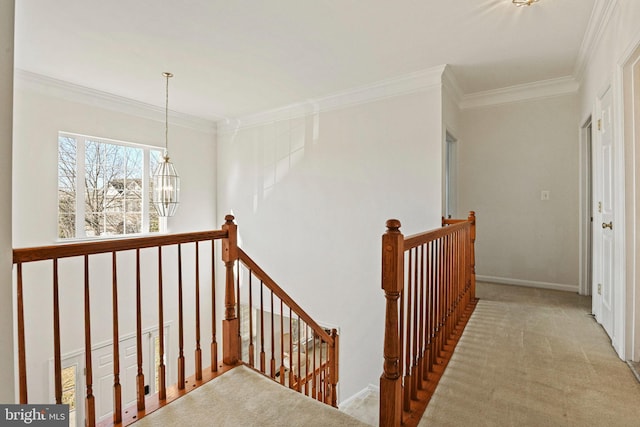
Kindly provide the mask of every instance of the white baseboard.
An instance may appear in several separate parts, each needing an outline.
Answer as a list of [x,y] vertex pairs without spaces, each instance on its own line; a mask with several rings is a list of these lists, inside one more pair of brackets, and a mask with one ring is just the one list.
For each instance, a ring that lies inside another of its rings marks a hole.
[[373,392],[378,393],[380,392],[379,386],[374,385],[370,383],[368,386],[350,397],[339,403],[339,407],[342,408],[348,405],[357,399],[362,398]]
[[536,288],[556,290],[570,292],[578,293],[579,289],[578,285],[560,284],[556,283],[533,281],[509,278],[478,275],[476,277],[476,281],[510,285],[531,287]]

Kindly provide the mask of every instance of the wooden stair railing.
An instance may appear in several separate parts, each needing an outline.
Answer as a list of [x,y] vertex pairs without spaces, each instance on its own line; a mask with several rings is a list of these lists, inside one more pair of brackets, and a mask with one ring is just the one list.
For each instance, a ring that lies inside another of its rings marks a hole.
[[[52,319],[55,404],[62,403],[62,339],[65,335],[61,330],[60,289],[72,283],[61,272],[60,264],[64,264],[67,272],[71,269],[64,259],[82,259],[83,318],[80,322],[84,329],[85,396],[84,401],[86,426],[97,426],[92,363],[92,323],[99,320],[92,317],[91,293],[97,282],[109,282],[111,301],[100,301],[100,307],[110,304],[113,347],[113,418],[98,425],[127,425],[200,386],[240,363],[242,359],[240,319],[240,273],[235,281],[234,268],[239,272],[241,263],[250,271],[249,277],[259,277],[269,291],[272,305],[275,295],[280,303],[281,312],[288,307],[289,328],[297,325],[298,339],[312,331],[319,343],[306,341],[320,357],[310,362],[313,371],[290,362],[287,371],[297,369],[284,384],[324,402],[336,406],[337,360],[338,337],[335,331],[327,332],[321,328],[254,263],[237,245],[237,228],[231,215],[227,215],[221,230],[57,245],[13,250],[13,261],[17,268],[17,290],[16,295],[19,384],[19,403],[29,403],[27,387],[27,327],[25,323],[25,286],[34,286],[26,283],[28,264],[45,262],[51,264],[53,315]],[[157,305],[154,311],[157,321],[158,330],[159,340],[158,389],[155,395],[145,397],[145,386],[142,347],[143,321],[142,313],[152,310],[142,297],[143,290],[156,289]],[[136,385],[136,405],[123,409],[119,343],[122,329],[135,329],[137,366]],[[164,324],[168,307],[177,311],[178,339],[176,366],[177,384],[168,387],[166,377]],[[134,264],[135,325],[123,325],[120,306],[123,287],[119,260]],[[225,269],[225,315],[222,321],[222,364],[218,359],[218,348],[216,306],[216,240],[221,240],[222,258]],[[203,369],[201,341],[201,275],[209,282],[211,297],[205,308],[210,312],[211,349],[210,367]],[[194,339],[194,374],[186,378],[184,341],[186,335],[184,298],[194,298],[194,325],[187,331]],[[96,277],[90,273],[93,256],[102,256],[101,263],[106,261],[105,254],[110,254],[110,277]],[[193,275],[183,274],[186,262],[193,262]],[[167,247],[173,247],[178,259],[169,259]],[[167,276],[172,266],[177,270],[177,277]],[[288,345],[292,347],[301,341],[290,338]],[[142,265],[141,252],[144,259],[157,265]],[[183,249],[193,249],[188,256],[183,256]],[[157,268],[157,275],[151,278],[149,272]],[[169,287],[174,298],[166,298]],[[202,249],[211,255],[202,256]],[[193,283],[184,283],[187,276]],[[33,331],[43,328],[38,324]],[[188,296],[186,289],[193,289]],[[273,308],[269,313],[274,318]]]
[[404,238],[400,230],[400,221],[393,219],[387,221],[387,231],[382,237],[382,286],[386,299],[383,373],[380,379],[380,412],[379,425],[385,427],[405,425],[416,426],[419,422],[468,320],[476,305],[475,290],[475,251],[476,221],[474,212],[470,212],[469,217],[465,220],[442,219],[442,228]]
[[238,276],[236,295],[242,296],[238,303],[238,315],[243,326],[240,331],[239,341],[241,345],[242,360],[249,366],[278,382],[288,387],[337,408],[338,358],[338,335],[336,329],[325,329],[318,324],[286,293],[243,251],[238,249]]

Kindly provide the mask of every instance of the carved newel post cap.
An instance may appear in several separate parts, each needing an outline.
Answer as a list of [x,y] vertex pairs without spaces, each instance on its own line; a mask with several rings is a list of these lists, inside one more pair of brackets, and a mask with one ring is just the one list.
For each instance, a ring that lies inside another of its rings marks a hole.
[[387,220],[386,224],[388,231],[397,231],[399,230],[401,226],[401,222],[399,220],[395,219],[391,219]]
[[232,223],[235,217],[233,216],[235,215],[227,214],[225,217],[225,221],[228,223]]

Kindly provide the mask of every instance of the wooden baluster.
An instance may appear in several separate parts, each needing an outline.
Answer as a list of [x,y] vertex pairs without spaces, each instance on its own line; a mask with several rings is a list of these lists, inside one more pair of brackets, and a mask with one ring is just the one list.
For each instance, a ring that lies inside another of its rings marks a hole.
[[447,260],[446,262],[447,268],[447,307],[446,305],[447,315],[445,325],[445,339],[448,341],[451,334],[451,320],[453,317],[453,283],[455,279],[453,265],[453,238],[450,234],[445,237],[445,244]]
[[281,363],[279,372],[280,374],[280,381],[281,385],[285,385],[285,371],[286,369],[284,363],[284,304],[282,298],[280,301],[280,353],[281,359],[280,357]]
[[113,351],[114,394],[114,409],[113,420],[114,424],[121,423],[122,419],[122,393],[120,379],[119,335],[118,302],[117,271],[117,256],[115,250],[112,254],[112,317]]
[[424,245],[424,247],[422,263],[424,264],[424,297],[423,295],[424,303],[423,311],[424,321],[424,356],[422,376],[423,381],[427,382],[430,368],[430,324],[431,326],[430,317],[431,310],[430,307],[430,300],[431,296],[430,287],[430,273],[429,262],[431,241]]
[[471,226],[469,223],[465,230],[463,239],[464,257],[463,263],[465,294],[465,312],[466,310],[466,306],[470,301],[470,279],[471,275],[470,268],[470,232]]
[[55,386],[55,400],[56,404],[62,404],[62,373],[61,354],[60,331],[59,291],[58,264],[58,258],[53,259],[53,310],[54,356]]
[[27,383],[26,356],[25,335],[24,310],[23,295],[23,276],[22,263],[17,263],[17,290],[16,294],[17,302],[17,320],[18,342],[18,354],[19,376],[19,404],[28,404]]
[[454,275],[453,250],[453,240],[454,240],[452,235],[446,235],[447,267],[448,272],[447,289],[447,316],[446,327],[447,331],[445,336],[446,338],[446,343],[448,343],[451,332],[451,321],[453,317],[454,298],[454,294],[453,285],[455,279]]
[[[401,388],[401,393],[405,392],[405,385],[403,381],[403,376],[406,371],[406,366],[403,355],[405,354],[405,338],[404,334],[405,328],[405,303],[407,296],[407,292],[405,292],[405,288],[404,277],[400,283],[401,291],[399,299],[399,329],[398,333],[399,337],[399,368]],[[404,393],[401,398],[400,398],[404,405],[406,402]],[[401,422],[404,422],[404,413],[402,413],[402,418]],[[402,411],[404,411],[404,407],[403,405]]]
[[317,395],[316,391],[317,387],[317,375],[316,368],[317,370],[316,361],[316,347],[317,337],[315,331],[313,331],[313,351],[312,349],[313,356],[313,360],[312,367],[313,371],[312,378],[312,392],[311,390],[312,396],[310,396],[314,399],[316,399]]
[[264,290],[262,281],[260,281],[260,371],[264,373],[266,372],[266,366],[264,335],[264,301],[263,294]]
[[309,396],[309,377],[310,379],[309,372],[309,341],[308,337],[309,331],[309,326],[305,324],[305,385],[304,383],[305,391],[305,395]]
[[418,248],[414,248],[411,252],[414,259],[412,272],[414,277],[413,282],[413,294],[414,298],[413,307],[413,329],[412,333],[413,345],[412,357],[411,386],[411,398],[415,400],[417,399],[418,383],[419,378],[418,371],[419,347],[418,348],[419,327],[418,323],[419,319],[419,301],[420,295],[418,286],[419,280],[418,271],[419,273],[418,264]]
[[289,306],[289,388],[294,388],[294,379],[293,358],[293,329],[292,310]]
[[87,254],[84,257],[84,317],[85,339],[85,376],[86,388],[85,413],[86,425],[89,427],[94,427],[96,419],[95,414],[95,399],[93,393],[92,357],[91,338],[90,305],[89,280],[89,258]]
[[438,363],[438,357],[440,357],[440,317],[442,293],[442,274],[441,261],[442,257],[440,240],[435,240],[433,268],[434,270],[433,297],[433,361],[434,365]]
[[211,275],[211,299],[212,315],[211,319],[212,327],[211,350],[210,349],[211,357],[211,372],[217,372],[218,368],[218,356],[217,331],[216,302],[216,271],[215,267],[216,263],[215,252],[215,240],[211,240],[211,249],[212,255],[211,264],[212,268]]
[[253,318],[252,320],[253,313],[252,290],[252,274],[250,273],[248,278],[249,286],[249,297],[248,295],[249,301],[249,341],[250,339],[249,346],[249,364],[251,367],[255,367],[255,356],[254,352],[255,352],[253,341]]
[[140,260],[140,249],[136,249],[136,328],[137,362],[137,374],[136,378],[137,388],[137,407],[139,411],[145,409],[145,384],[143,366],[142,332],[141,298],[141,283]]
[[332,329],[331,334],[332,340],[331,344],[329,348],[329,359],[330,393],[330,398],[331,406],[337,407],[337,384],[339,380],[338,359],[339,337],[336,329]]
[[225,264],[226,273],[225,284],[225,318],[223,321],[223,362],[228,365],[233,365],[237,364],[240,357],[239,350],[239,320],[236,315],[236,302],[234,288],[234,277],[233,266],[238,258],[237,241],[237,226],[233,223],[234,215],[226,215],[224,224],[221,229],[227,232],[227,237],[222,240],[222,258]]
[[454,258],[455,277],[456,277],[454,285],[455,287],[455,306],[454,329],[457,329],[457,324],[459,320],[460,316],[460,309],[463,295],[462,291],[461,282],[462,275],[461,274],[461,249],[460,245],[463,228],[455,233]]
[[462,295],[460,291],[459,284],[460,275],[459,274],[459,252],[460,230],[459,230],[454,234],[453,239],[454,243],[452,251],[453,252],[452,257],[453,258],[454,280],[453,286],[454,292],[454,307],[452,323],[452,333],[456,334],[455,331],[458,319],[460,302],[460,298]]
[[460,267],[464,265],[461,258],[462,252],[460,245],[463,229],[461,229],[455,233],[453,253],[453,260],[456,278],[454,283],[455,291],[455,300],[453,325],[454,333],[457,328],[458,322],[460,318],[460,308],[462,301],[463,294],[460,285],[460,280],[462,276],[460,273]]
[[476,220],[475,211],[470,211],[468,219],[471,224],[470,233],[470,259],[471,281],[471,289],[470,294],[471,300],[475,300],[476,288],[476,283],[475,260],[475,251],[476,229]]
[[380,379],[380,426],[397,426],[401,424],[402,408],[400,353],[400,347],[399,343],[401,334],[398,315],[398,300],[401,296],[404,277],[404,237],[400,232],[401,222],[393,219],[386,222],[387,230],[382,237],[382,288],[385,292],[386,304],[385,320],[383,373]]
[[448,252],[449,248],[447,240],[447,236],[443,236],[441,240],[442,240],[443,260],[443,295],[442,328],[442,348],[444,349],[447,343],[447,325],[449,306],[449,291],[448,293],[449,275],[450,271],[449,266],[449,256]]
[[[242,348],[241,329],[240,325],[242,325],[241,310],[241,303],[240,280],[240,262],[236,262],[236,317],[238,320],[238,324],[239,326],[237,331],[238,359],[242,361]],[[249,268],[249,275],[253,274]]]
[[270,370],[270,374],[271,378],[275,378],[276,371],[275,350],[275,327],[274,322],[275,324],[274,313],[274,294],[272,289],[271,291],[271,349]]
[[466,242],[468,239],[468,228],[466,227],[460,232],[459,243],[459,252],[458,256],[459,274],[459,284],[461,297],[460,300],[459,315],[459,319],[461,319],[463,315],[467,305],[467,300],[468,294],[466,291],[467,276],[466,271],[467,271],[466,264]]
[[445,279],[444,285],[445,293],[444,319],[443,320],[443,337],[444,345],[447,345],[449,334],[449,326],[451,302],[451,291],[450,287],[451,281],[451,277],[450,236],[445,236],[443,240],[444,247]]
[[195,241],[195,246],[195,331],[196,335],[195,337],[196,341],[195,358],[195,376],[198,381],[202,380],[202,355],[200,343],[200,284],[199,275],[200,277],[199,268],[199,242]]
[[162,250],[162,246],[158,246],[158,314],[159,336],[159,362],[158,371],[159,393],[159,400],[163,401],[167,399],[166,390],[166,368],[164,360],[165,358],[164,331],[163,286]]
[[322,347],[320,347],[320,372],[318,372],[318,400],[322,402],[327,403],[326,398],[326,394],[324,388],[325,381],[324,374],[324,370],[326,366],[329,362],[329,358],[327,356],[329,353],[329,347],[327,344],[327,348],[324,355],[324,360],[322,354]]
[[441,354],[446,344],[445,326],[447,306],[447,294],[446,290],[447,274],[448,273],[447,268],[446,243],[444,238],[439,239],[440,247],[440,255],[441,255],[439,268],[441,273],[440,288],[441,301],[439,317],[440,347],[439,354]]
[[460,298],[462,295],[460,291],[459,284],[460,275],[459,274],[459,252],[460,230],[459,230],[454,233],[453,240],[452,259],[454,274],[453,290],[454,294],[454,304],[452,324],[452,332],[454,335],[459,315]]
[[406,307],[403,311],[401,308],[401,315],[406,319],[404,351],[405,361],[403,389],[404,395],[403,402],[405,411],[409,412],[410,410],[412,390],[411,382],[411,363],[412,325],[411,315],[412,313],[412,287],[413,277],[412,270],[413,266],[412,251],[409,251],[408,255],[408,267],[407,282],[403,292],[406,294]]
[[299,314],[296,322],[297,328],[297,365],[297,382],[296,391],[300,392],[301,390],[301,341],[300,330],[301,326],[300,321],[300,317]]
[[417,388],[422,391],[423,388],[425,349],[425,324],[426,322],[424,310],[425,302],[425,281],[424,258],[425,243],[419,247],[419,287],[420,291],[419,312],[419,318],[418,345],[419,351],[417,375]]
[[181,244],[178,244],[178,322],[179,344],[179,354],[177,362],[178,368],[178,389],[182,391],[185,387],[185,369],[184,346],[184,330],[183,307],[183,294],[182,267]]
[[428,313],[428,325],[429,323],[428,333],[429,341],[428,345],[429,351],[428,372],[433,372],[433,368],[435,361],[435,327],[436,299],[435,295],[436,291],[435,268],[435,250],[436,242],[432,240],[429,244],[428,262],[429,278],[428,284],[429,288]]

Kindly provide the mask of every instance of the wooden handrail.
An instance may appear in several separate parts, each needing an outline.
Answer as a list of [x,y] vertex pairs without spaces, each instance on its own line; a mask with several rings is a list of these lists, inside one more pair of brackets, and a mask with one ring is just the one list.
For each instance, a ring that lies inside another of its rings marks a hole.
[[240,248],[238,248],[239,259],[244,264],[266,285],[268,289],[272,290],[276,296],[288,306],[292,308],[295,313],[299,315],[302,320],[306,323],[325,341],[331,343],[333,342],[333,338],[294,301],[267,273]]
[[56,245],[13,249],[13,263],[15,264],[64,258],[98,254],[173,245],[226,238],[228,233],[224,230],[212,230],[214,231],[196,232],[166,235],[141,237],[122,239],[114,239],[76,243],[67,243]]
[[468,226],[467,220],[463,220],[447,227],[440,228],[425,232],[412,235],[404,238],[404,242],[403,245],[404,251],[414,248],[426,243],[437,240],[456,231],[464,229]]
[[[247,293],[249,324],[245,332],[249,333],[247,342],[243,343],[243,349],[248,353],[244,360],[246,364],[283,385],[325,403],[337,407],[337,385],[339,378],[339,337],[336,329],[327,329],[321,326],[304,310],[254,261],[242,249],[238,248],[238,260],[244,269],[238,271],[238,278],[246,271],[248,277],[242,282],[246,285],[243,289]],[[257,350],[253,345],[252,312],[255,308],[259,327],[256,337]],[[252,297],[254,292],[259,293],[260,301],[254,306]],[[259,365],[254,365],[254,351],[258,353]],[[241,288],[238,280],[238,295]],[[254,280],[258,286],[253,287]]]
[[387,231],[382,237],[382,287],[386,300],[383,372],[380,379],[380,426],[417,425],[475,305],[475,213],[471,212],[466,220],[442,219],[442,228],[413,235],[405,238],[400,231],[400,221],[393,219],[387,221]]

